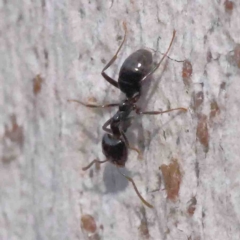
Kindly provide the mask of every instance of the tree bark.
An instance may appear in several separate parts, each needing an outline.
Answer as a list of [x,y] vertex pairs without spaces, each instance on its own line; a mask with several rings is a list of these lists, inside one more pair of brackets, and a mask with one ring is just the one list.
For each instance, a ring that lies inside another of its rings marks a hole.
[[[227,0],[209,1],[176,1],[172,0],[132,1],[38,0],[32,1],[22,0],[2,1],[0,3],[0,104],[0,132],[1,136],[0,163],[0,240],[63,239],[112,239],[116,240],[141,239],[179,239],[205,240],[210,239],[227,240],[240,239],[240,163],[239,159],[240,153],[239,141],[240,137],[240,83],[240,2]],[[88,103],[115,103],[124,99],[124,95],[101,77],[101,71],[117,50],[124,35],[123,22],[127,25],[127,40],[115,63],[106,72],[117,81],[120,66],[129,54],[143,47],[156,50],[156,59],[160,59],[168,47],[175,29],[177,34],[168,56],[182,63],[167,58],[144,87],[138,106],[144,111],[157,111],[180,107],[188,108],[187,112],[171,112],[160,115],[136,116],[127,132],[130,144],[142,151],[143,159],[139,160],[135,151],[130,151],[124,174],[133,177],[140,194],[155,207],[151,210],[141,202],[130,183],[120,175],[115,166],[109,163],[93,166],[87,171],[82,171],[93,159],[105,160],[101,150],[102,126],[118,109],[91,109],[67,100],[74,99]]]

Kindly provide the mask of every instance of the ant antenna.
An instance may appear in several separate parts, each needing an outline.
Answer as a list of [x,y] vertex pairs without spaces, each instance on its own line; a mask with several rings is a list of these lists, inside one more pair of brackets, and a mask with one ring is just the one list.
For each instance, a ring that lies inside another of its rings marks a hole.
[[[184,60],[177,60],[170,57],[166,55],[167,58],[176,62],[184,62]],[[159,42],[161,38],[159,35],[157,42],[157,49],[159,49]],[[163,53],[158,50],[151,49],[155,52],[159,52],[162,56],[163,55],[165,54]]]
[[167,50],[164,54],[160,61],[159,62],[152,71],[151,71],[142,78],[141,82],[145,82],[145,80],[157,70],[163,61],[164,59],[167,55],[170,50],[174,40],[176,34],[176,30],[174,30],[173,33],[171,41]]
[[96,160],[93,160],[90,164],[83,168],[81,169],[84,171],[85,171],[90,168],[93,164],[95,164],[100,163],[98,164],[104,163],[108,161],[108,159],[103,161],[101,161],[94,159]]
[[140,199],[143,203],[144,204],[148,207],[150,208],[154,208],[151,204],[146,201],[141,195],[138,190],[135,183],[132,178],[131,178],[127,176],[121,172],[118,165],[116,165],[118,172],[123,176],[130,182],[131,182],[133,186],[135,191]]

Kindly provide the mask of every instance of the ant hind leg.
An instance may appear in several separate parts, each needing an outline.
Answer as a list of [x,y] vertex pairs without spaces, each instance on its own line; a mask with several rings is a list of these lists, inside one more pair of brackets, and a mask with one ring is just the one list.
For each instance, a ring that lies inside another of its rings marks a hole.
[[149,203],[143,198],[138,190],[136,185],[132,178],[129,177],[124,174],[119,170],[119,166],[116,165],[119,173],[124,177],[130,182],[131,182],[133,186],[136,193],[144,205],[145,205],[150,208],[154,208],[153,205],[152,205]]
[[84,171],[85,171],[90,168],[93,164],[95,164],[99,163],[99,164],[107,162],[108,160],[101,161],[94,159],[96,160],[93,160],[90,164],[83,168],[81,169]]

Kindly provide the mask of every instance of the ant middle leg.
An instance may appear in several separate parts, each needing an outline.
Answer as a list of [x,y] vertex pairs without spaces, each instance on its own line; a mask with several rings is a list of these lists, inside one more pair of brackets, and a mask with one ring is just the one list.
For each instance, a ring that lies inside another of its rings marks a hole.
[[126,35],[127,31],[126,23],[124,22],[123,22],[124,32],[124,37],[122,42],[114,56],[112,58],[106,65],[103,69],[101,73],[104,78],[104,79],[117,88],[119,88],[118,83],[117,81],[108,76],[105,72],[114,62],[116,59],[126,39]]
[[93,108],[101,108],[116,107],[120,105],[118,103],[106,104],[101,105],[91,104],[87,104],[82,102],[78,100],[72,99],[66,100],[69,102],[75,102],[82,105],[86,107]]
[[165,113],[173,111],[178,110],[186,112],[188,110],[185,108],[179,107],[181,108],[176,108],[163,111],[147,111],[143,112],[139,110],[141,109],[139,108],[136,109],[136,113],[140,115],[156,115]]
[[141,83],[142,83],[151,75],[157,70],[165,58],[166,57],[167,57],[168,52],[169,52],[172,45],[173,41],[175,37],[176,32],[174,29],[172,39],[166,52],[163,56],[162,58],[156,66],[155,68],[142,78]]

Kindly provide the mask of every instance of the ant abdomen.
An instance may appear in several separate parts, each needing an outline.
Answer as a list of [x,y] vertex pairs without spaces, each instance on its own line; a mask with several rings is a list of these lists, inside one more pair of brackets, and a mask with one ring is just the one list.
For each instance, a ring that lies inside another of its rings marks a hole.
[[104,134],[103,138],[102,139],[102,149],[103,153],[109,161],[118,166],[123,167],[124,167],[127,160],[128,152],[128,151],[127,147],[125,143],[121,138],[117,138],[113,135],[109,134]]
[[126,94],[127,97],[130,98],[134,96],[136,94],[141,92],[141,80],[150,72],[152,68],[153,60],[152,53],[146,49],[139,49],[133,53],[124,61],[120,70],[119,75],[118,84],[121,91]]

